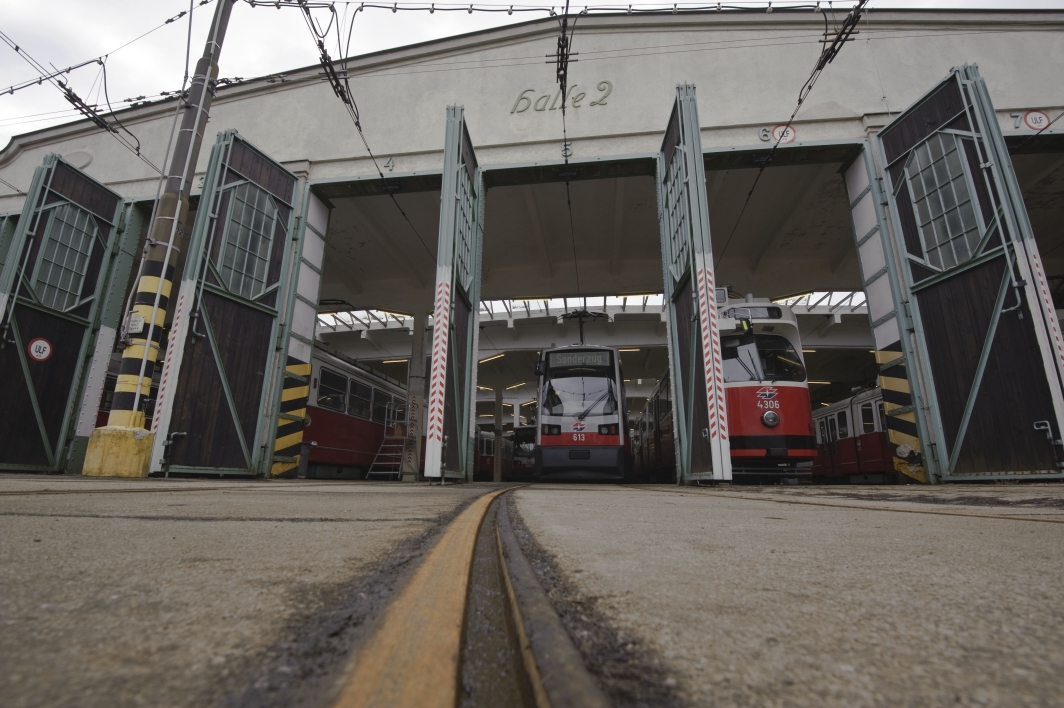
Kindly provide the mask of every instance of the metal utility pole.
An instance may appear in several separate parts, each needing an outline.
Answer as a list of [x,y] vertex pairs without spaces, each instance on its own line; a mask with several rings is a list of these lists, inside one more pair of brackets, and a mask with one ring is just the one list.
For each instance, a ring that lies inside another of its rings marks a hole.
[[218,0],[204,52],[196,65],[171,162],[149,234],[147,250],[141,266],[132,307],[124,326],[124,332],[130,339],[122,358],[108,425],[138,429],[144,428],[143,399],[148,396],[157,360],[172,287],[175,254],[185,247],[188,231],[189,197],[218,76],[218,59],[235,0]]
[[122,330],[127,346],[124,350],[107,425],[93,431],[87,445],[83,474],[94,476],[147,477],[154,437],[145,430],[144,400],[149,396],[162,341],[174,274],[174,256],[186,247],[189,197],[218,76],[218,59],[235,0],[218,0],[204,51],[195,68],[164,188],[157,203],[137,281],[131,312],[127,314]]

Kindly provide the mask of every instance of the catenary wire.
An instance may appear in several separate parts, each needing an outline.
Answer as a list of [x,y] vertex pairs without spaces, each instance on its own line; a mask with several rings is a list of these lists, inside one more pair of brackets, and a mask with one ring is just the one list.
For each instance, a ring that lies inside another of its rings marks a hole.
[[[342,59],[344,70],[344,80],[342,84],[335,70],[335,62],[330,58],[324,41],[330,29],[334,26],[336,11],[334,6],[328,6],[331,18],[325,32],[321,31],[310,11],[312,4],[304,0],[295,0],[295,4],[277,2],[277,7],[284,5],[300,8],[303,12],[304,19],[314,38],[320,53],[320,63],[336,95],[342,102],[380,178],[382,190],[387,193],[390,199],[411,229],[433,262],[438,265],[437,259],[392,192],[363,131],[357,106],[347,80],[346,61]],[[339,25],[337,23],[338,45],[342,42]],[[353,32],[354,15],[352,15],[351,29]],[[253,6],[258,5],[251,0],[247,0]],[[347,45],[350,46],[350,32]]]
[[[33,86],[41,85],[44,80],[55,78],[72,71],[97,62],[110,56],[164,27],[191,13],[191,10],[181,12],[177,15],[168,19],[161,24],[128,41],[116,48],[106,53],[71,66],[51,72],[47,75],[21,82],[0,90],[0,95],[11,94],[19,90]],[[215,0],[200,0],[199,7],[208,4]]]
[[[714,265],[719,265],[728,249],[747,209],[759,181],[766,168],[771,162],[782,140],[788,133],[795,117],[826,66],[833,61],[849,38],[860,19],[863,9],[869,0],[859,0],[837,31],[834,39],[830,45],[826,44],[812,71],[800,89],[797,104],[765,159],[761,161],[759,169],[741,208],[738,216],[719,256]],[[827,33],[828,19],[825,11],[825,37]]]
[[[86,117],[99,127],[107,132],[139,159],[161,175],[161,170],[145,156],[140,153],[139,143],[135,146],[119,135],[118,130],[105,121],[95,109],[85,103],[73,90],[69,85],[62,82],[56,76],[46,79],[60,91],[68,101]],[[31,56],[8,36],[0,30],[0,38],[9,46],[44,78],[48,73],[41,64]]]

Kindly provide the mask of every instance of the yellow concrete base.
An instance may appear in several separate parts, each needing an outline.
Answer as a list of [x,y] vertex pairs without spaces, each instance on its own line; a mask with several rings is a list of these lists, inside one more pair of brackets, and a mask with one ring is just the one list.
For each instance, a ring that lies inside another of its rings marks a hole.
[[82,474],[88,476],[135,478],[144,478],[148,476],[150,459],[154,438],[152,433],[142,428],[125,427],[108,425],[94,430],[89,438]]

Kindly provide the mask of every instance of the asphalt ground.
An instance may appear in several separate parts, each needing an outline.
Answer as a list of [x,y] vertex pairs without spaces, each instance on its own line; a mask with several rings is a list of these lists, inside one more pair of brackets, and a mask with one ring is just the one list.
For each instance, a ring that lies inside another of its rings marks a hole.
[[447,524],[473,499],[494,488],[489,485],[443,486],[296,481],[234,482],[162,479],[108,480],[61,477],[0,476],[0,705],[10,708],[29,706],[83,706],[326,705],[365,626],[388,604]]
[[[537,569],[591,669],[618,704],[655,706],[669,688],[681,704],[726,706],[1061,706],[1064,688],[1064,484],[918,487],[623,487],[599,485],[536,485],[513,492],[515,510],[543,553]],[[618,646],[646,668],[642,679],[616,671]],[[614,638],[605,642],[593,640],[596,625]]]
[[[1061,535],[1064,531],[1064,485],[682,488],[673,486],[537,485],[516,489],[489,505],[500,485],[422,485],[299,481],[107,480],[61,477],[0,477],[0,706],[261,706],[394,705],[396,696],[420,695],[417,705],[531,705],[530,693],[547,691],[557,705],[579,704],[578,694],[617,706],[1059,705],[1064,685]],[[516,606],[526,634],[514,627]]]

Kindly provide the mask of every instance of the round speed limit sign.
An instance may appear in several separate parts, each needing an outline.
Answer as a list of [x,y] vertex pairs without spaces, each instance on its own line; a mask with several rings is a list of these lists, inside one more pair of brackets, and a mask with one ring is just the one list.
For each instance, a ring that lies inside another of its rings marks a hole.
[[1033,130],[1041,130],[1047,127],[1050,122],[1049,116],[1045,112],[1038,110],[1032,110],[1024,113],[1023,118],[1023,122],[1026,127]]
[[781,144],[785,144],[794,142],[796,138],[796,131],[793,127],[785,125],[776,125],[771,132],[771,137],[772,141]]
[[36,362],[43,362],[48,360],[52,354],[52,345],[46,338],[35,338],[28,343],[27,347],[27,351],[31,359]]

